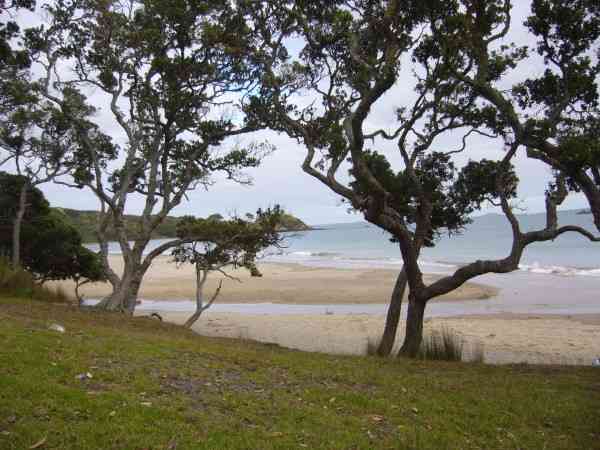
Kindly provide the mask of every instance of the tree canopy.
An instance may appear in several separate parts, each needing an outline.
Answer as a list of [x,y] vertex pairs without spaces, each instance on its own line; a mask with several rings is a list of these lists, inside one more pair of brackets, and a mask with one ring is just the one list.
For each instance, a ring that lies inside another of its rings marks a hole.
[[[36,51],[35,63],[43,67],[42,96],[77,124],[78,140],[84,150],[75,154],[72,185],[90,189],[99,199],[102,215],[97,230],[105,264],[114,292],[99,305],[105,308],[133,311],[139,285],[153,258],[179,243],[172,241],[151,252],[145,252],[148,241],[170,212],[182,202],[190,191],[200,186],[210,187],[215,173],[221,173],[231,180],[243,183],[251,182],[242,170],[258,165],[262,157],[272,149],[267,144],[253,142],[239,143],[231,140],[261,128],[246,121],[241,107],[247,100],[247,94],[256,88],[261,76],[260,39],[253,29],[247,2],[209,1],[182,2],[134,1],[125,3],[60,0],[45,5],[49,20],[36,35],[29,34],[29,43]],[[101,131],[95,117],[71,115],[73,104],[89,107],[89,89],[96,90],[110,113],[121,144],[117,145]],[[109,268],[107,229],[114,228],[125,263],[125,270],[119,274]],[[144,204],[134,237],[129,235],[123,216],[133,194],[141,196]],[[57,67],[68,76],[57,76]]]
[[[600,217],[598,162],[598,49],[600,11],[596,1],[535,0],[525,24],[530,35],[537,40],[537,60],[545,70],[536,75],[515,71],[532,61],[530,49],[507,40],[512,24],[511,0],[463,0],[423,2],[374,1],[325,1],[316,6],[309,2],[276,2],[259,18],[257,28],[271,43],[271,57],[260,92],[247,108],[252,118],[296,139],[306,147],[303,170],[341,196],[368,221],[389,232],[403,256],[404,268],[399,276],[388,318],[397,323],[404,286],[409,285],[408,331],[403,351],[415,355],[420,345],[423,313],[428,300],[450,291],[482,273],[516,271],[525,247],[535,242],[551,240],[566,232],[576,232],[592,240],[598,240],[590,231],[574,226],[558,227],[556,211],[570,192],[583,192],[595,214]],[[513,230],[513,244],[506,258],[473,262],[432,283],[425,283],[419,262],[422,247],[433,245],[440,232],[460,233],[474,211],[493,204],[503,211]],[[539,160],[554,172],[553,180],[538,187],[546,192],[547,224],[541,229],[523,233],[513,208],[520,182],[513,167],[517,156]],[[457,165],[457,155],[473,155],[473,142],[500,150],[498,157],[470,157],[467,164]],[[390,129],[379,126],[374,112],[385,99],[396,103],[388,115],[396,120]],[[295,39],[301,51],[285,55],[277,49],[287,39]],[[410,95],[390,97],[401,84],[409,86]],[[393,325],[385,330],[392,343],[396,329]],[[340,173],[349,165],[350,181]],[[308,95],[314,102],[300,101]]]
[[174,262],[179,265],[190,264],[194,266],[196,274],[196,311],[188,320],[185,325],[190,328],[204,311],[210,307],[220,293],[221,283],[210,300],[206,303],[204,296],[203,287],[210,272],[217,272],[228,278],[235,278],[226,272],[231,269],[246,269],[254,276],[262,276],[256,265],[256,259],[259,254],[266,249],[279,247],[283,239],[279,231],[281,227],[281,220],[285,215],[279,206],[265,210],[259,209],[255,215],[247,214],[245,218],[237,217],[226,219],[219,215],[212,215],[205,219],[196,218],[189,216],[182,219],[178,225],[178,234],[185,243],[175,248],[172,252]]
[[[105,281],[105,275],[97,255],[83,246],[77,229],[68,224],[63,215],[56,211],[51,209],[43,194],[36,188],[30,187],[28,195],[30,205],[24,218],[21,237],[22,241],[22,267],[31,273],[38,282],[71,279],[77,280]],[[25,180],[20,177],[0,172],[0,206],[7,214],[1,218],[0,227],[0,248],[2,252],[9,255],[12,249],[11,232],[13,218],[11,214],[17,207],[20,189]]]

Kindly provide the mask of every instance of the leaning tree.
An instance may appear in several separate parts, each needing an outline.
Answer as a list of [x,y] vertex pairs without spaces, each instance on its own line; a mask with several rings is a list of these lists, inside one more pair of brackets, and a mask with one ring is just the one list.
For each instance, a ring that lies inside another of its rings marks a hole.
[[[583,190],[593,210],[597,211],[595,200],[597,134],[597,67],[589,54],[598,43],[597,25],[598,9],[595,2],[570,2],[570,12],[557,9],[561,2],[534,1],[534,13],[527,23],[533,36],[539,36],[539,50],[548,69],[540,78],[524,80],[507,93],[501,87],[519,64],[527,64],[527,50],[504,42],[510,27],[511,2],[478,0],[417,2],[382,1],[364,2],[359,0],[272,6],[272,11],[257,11],[259,29],[271,39],[272,63],[267,65],[263,89],[249,108],[254,119],[299,140],[308,150],[302,169],[345,199],[370,222],[387,231],[398,244],[404,264],[394,290],[379,354],[389,354],[394,342],[404,290],[409,287],[406,337],[400,353],[415,356],[422,341],[424,311],[429,300],[454,290],[472,278],[487,273],[504,273],[516,270],[525,248],[534,242],[549,241],[571,230],[597,241],[590,232],[575,226],[558,226],[557,210],[571,190]],[[424,279],[419,258],[423,247],[432,245],[440,232],[461,232],[474,210],[492,204],[501,209],[511,226],[514,239],[507,258],[471,262],[430,284]],[[519,183],[514,168],[515,157],[524,152],[554,168],[554,179],[546,187],[547,224],[543,229],[523,232],[513,206]],[[456,161],[457,153],[473,154],[470,139],[474,135],[503,150],[499,157],[476,158],[461,166]],[[377,126],[376,109],[386,101],[393,104],[396,125],[390,130]],[[292,36],[303,44],[302,50],[281,63],[279,46]],[[569,70],[555,70],[554,52],[566,52],[562,64],[569,64]],[[548,117],[536,120],[531,111],[540,111]],[[586,36],[570,40],[580,27]],[[402,87],[412,94],[395,95]],[[282,12],[291,10],[293,22]],[[447,148],[453,139],[458,147]],[[349,166],[350,178],[343,173]],[[543,98],[544,90],[552,95]]]
[[[102,256],[113,292],[99,303],[100,308],[133,312],[141,280],[154,258],[182,242],[176,239],[147,252],[147,246],[154,232],[172,210],[184,201],[188,193],[199,186],[209,187],[213,174],[224,173],[230,180],[245,183],[250,181],[243,173],[244,168],[258,166],[261,157],[271,149],[267,144],[252,143],[244,146],[234,138],[258,130],[259,126],[246,123],[241,107],[246,100],[246,94],[256,88],[262,66],[255,50],[261,46],[253,31],[243,2],[217,1],[116,1],[56,0],[45,5],[50,22],[34,36],[30,36],[39,52],[36,62],[44,69],[43,84],[45,97],[68,114],[68,96],[79,95],[90,101],[93,93],[96,102],[106,104],[107,114],[94,117],[94,124],[106,123],[109,114],[114,127],[110,132],[118,146],[100,138],[98,129],[83,125],[78,136],[87,151],[78,153],[72,180],[65,183],[91,190],[100,201],[101,215],[97,231]],[[124,264],[123,272],[119,275],[109,267],[107,230],[111,225],[116,232]],[[134,198],[142,199],[143,207],[134,235],[128,235],[123,216]]]
[[185,321],[185,326],[189,328],[199,319],[203,312],[210,308],[220,293],[222,286],[222,279],[208,302],[205,295],[204,287],[210,273],[218,273],[229,279],[240,280],[227,272],[228,270],[243,269],[248,270],[252,276],[262,276],[256,265],[257,256],[266,249],[279,247],[283,239],[280,231],[283,212],[279,206],[263,210],[259,209],[255,215],[248,214],[245,218],[235,217],[227,220],[216,214],[206,218],[184,217],[178,224],[177,234],[185,243],[175,248],[172,252],[173,260],[177,265],[190,264],[194,267],[196,278],[196,311]]

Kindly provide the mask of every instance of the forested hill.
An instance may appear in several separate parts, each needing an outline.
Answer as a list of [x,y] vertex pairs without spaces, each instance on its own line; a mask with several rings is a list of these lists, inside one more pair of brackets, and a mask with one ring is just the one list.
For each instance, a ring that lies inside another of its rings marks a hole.
[[[94,242],[96,239],[95,231],[99,213],[98,211],[83,211],[64,208],[53,208],[66,216],[67,220],[73,224],[80,232],[84,242]],[[176,236],[176,228],[179,217],[168,216],[162,224],[158,227],[153,236],[155,238],[167,238]],[[285,214],[283,218],[282,230],[287,231],[299,231],[310,230],[309,226],[299,219],[289,214]],[[124,218],[128,233],[131,238],[135,238],[139,220],[139,216],[133,215],[125,215]],[[107,233],[110,240],[115,240],[117,235],[111,226]]]

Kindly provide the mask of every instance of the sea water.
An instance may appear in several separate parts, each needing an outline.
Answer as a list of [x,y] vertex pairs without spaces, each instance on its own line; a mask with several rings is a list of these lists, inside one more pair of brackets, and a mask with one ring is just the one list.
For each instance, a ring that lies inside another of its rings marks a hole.
[[[401,268],[402,261],[398,244],[391,242],[390,235],[374,225],[364,222],[317,225],[314,230],[286,233],[283,248],[267,250],[262,256],[262,262],[297,263],[316,267],[363,268]],[[475,218],[461,233],[450,236],[442,232],[434,247],[423,249],[420,263],[424,273],[441,274],[451,273],[460,266],[479,259],[493,259],[508,256],[512,243],[511,229],[505,217],[498,214],[489,214]],[[567,233],[550,242],[534,243],[525,250],[520,266],[520,271],[537,274],[551,274],[569,277],[600,277],[600,243],[594,243],[576,233]],[[594,232],[592,216],[588,214],[579,214],[575,211],[559,212],[559,225],[577,225]],[[519,215],[523,232],[543,228],[545,221],[545,214]],[[158,239],[148,245],[147,252],[166,241]],[[120,253],[118,244],[111,242],[110,253]],[[89,248],[98,249],[94,243]]]
[[[390,240],[390,235],[373,225],[362,222],[327,225],[313,231],[294,233],[287,241],[287,247],[279,254],[266,257],[270,261],[293,262],[317,266],[348,267],[400,267],[402,263],[399,247]],[[465,264],[480,259],[493,259],[508,256],[512,243],[511,229],[505,217],[497,213],[474,218],[462,233],[449,236],[445,233],[441,233],[435,247],[423,249],[420,263],[425,273],[448,273]],[[579,234],[569,233],[561,236],[552,242],[534,243],[527,248],[523,256],[520,267],[521,271],[544,274],[558,274],[566,276],[600,276],[600,243],[593,243]],[[592,216],[571,211],[559,214],[559,225],[577,225],[593,231]],[[543,228],[545,221],[545,214],[519,216],[523,232]]]

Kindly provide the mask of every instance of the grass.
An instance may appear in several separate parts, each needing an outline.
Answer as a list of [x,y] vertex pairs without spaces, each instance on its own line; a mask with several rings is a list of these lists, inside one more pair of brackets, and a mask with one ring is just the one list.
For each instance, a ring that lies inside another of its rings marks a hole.
[[0,294],[8,296],[28,298],[36,300],[48,301],[62,303],[70,303],[74,301],[61,286],[53,287],[44,286],[36,282],[31,274],[25,270],[20,268],[16,269],[12,268],[6,259],[0,257]]
[[464,344],[464,340],[455,332],[445,327],[441,330],[435,330],[424,336],[419,355],[419,358],[424,360],[451,361],[459,362],[463,360]]
[[[418,361],[311,354],[252,342],[203,338],[181,328],[150,319],[131,319],[118,315],[81,311],[69,306],[6,298],[0,300],[0,449],[26,449],[43,440],[42,449],[387,449],[551,449],[600,448],[600,370],[589,367],[492,366],[438,361]],[[66,328],[65,334],[48,330],[49,323],[59,323]],[[77,377],[89,371],[91,379]]]

